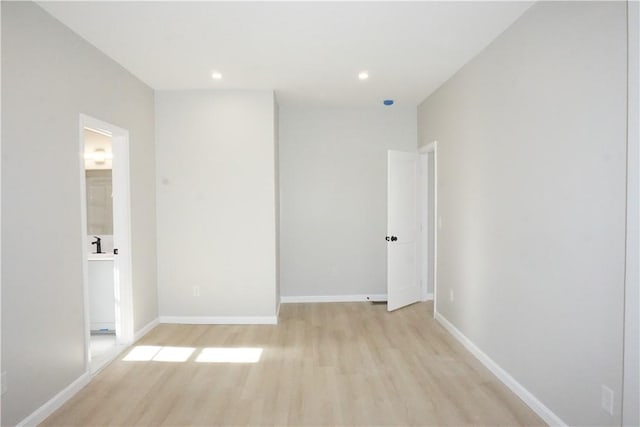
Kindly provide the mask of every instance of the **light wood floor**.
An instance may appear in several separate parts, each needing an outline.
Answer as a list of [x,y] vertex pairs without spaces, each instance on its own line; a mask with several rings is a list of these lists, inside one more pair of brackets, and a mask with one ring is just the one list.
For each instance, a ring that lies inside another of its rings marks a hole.
[[[279,325],[241,326],[181,325],[159,325],[135,346],[167,346],[196,348],[186,362],[124,361],[127,351],[97,375],[91,383],[44,422],[45,426],[136,425],[148,426],[241,425],[337,426],[470,425],[505,426],[544,425],[543,421],[501,383],[432,319],[432,303],[420,303],[392,313],[386,313],[386,306],[367,303],[327,303],[323,304],[284,304],[281,308]],[[264,350],[258,363],[202,363],[195,360],[203,349],[212,347],[258,347]]]

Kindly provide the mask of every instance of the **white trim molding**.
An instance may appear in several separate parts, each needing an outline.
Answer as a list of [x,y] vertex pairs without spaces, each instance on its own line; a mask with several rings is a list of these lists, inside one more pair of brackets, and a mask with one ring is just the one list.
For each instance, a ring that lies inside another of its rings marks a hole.
[[277,324],[277,316],[272,316],[201,316],[159,316],[159,323],[166,324],[198,324],[221,325],[233,325],[270,324],[274,325]]
[[96,375],[105,368],[122,353],[130,347],[129,345],[125,344],[116,344],[113,348],[104,354],[98,359],[94,359],[91,361],[90,372],[92,377]]
[[86,372],[78,378],[48,401],[31,414],[16,425],[18,427],[36,426],[41,423],[54,412],[83,388],[91,381],[92,377],[90,373]]
[[281,296],[281,303],[318,303],[341,302],[387,302],[387,294],[370,294],[364,295],[331,295],[309,296]]
[[437,311],[438,267],[438,238],[439,228],[438,193],[438,140],[434,140],[418,148],[418,153],[420,154],[433,153],[433,182],[433,205],[433,270],[433,294],[431,298],[434,302],[434,318]]
[[[98,366],[93,367],[92,372],[86,372],[56,395],[23,420],[15,426],[20,427],[36,426],[41,423],[81,390],[83,388],[90,383],[94,376],[116,358],[120,354],[129,348],[131,345],[118,345],[113,350],[111,354]],[[134,334],[134,341],[138,341],[160,323],[158,318],[156,318]]]
[[158,325],[160,324],[159,318],[157,318],[153,320],[136,332],[134,334],[133,343],[137,342]]
[[461,332],[442,315],[436,311],[434,316],[437,321],[472,354],[503,383],[537,414],[550,426],[567,426],[567,424],[540,401],[520,383],[494,361]]
[[[104,361],[98,366],[91,366],[90,343],[90,323],[88,265],[88,248],[86,196],[85,161],[83,154],[85,150],[85,139],[84,130],[88,128],[96,130],[104,134],[111,134],[112,149],[114,156],[114,164],[119,163],[118,167],[113,166],[114,210],[114,245],[120,250],[120,254],[114,259],[114,286],[116,294],[116,298],[119,302],[116,307],[115,320],[116,340],[118,348],[124,348],[132,343],[134,333],[133,316],[132,264],[131,253],[131,207],[130,203],[129,134],[127,130],[87,115],[80,113],[78,125],[79,151],[78,161],[80,204],[78,208],[80,212],[81,247],[82,261],[83,294],[85,333],[85,370],[95,372],[105,366],[111,359]],[[117,355],[116,351],[113,356]]]

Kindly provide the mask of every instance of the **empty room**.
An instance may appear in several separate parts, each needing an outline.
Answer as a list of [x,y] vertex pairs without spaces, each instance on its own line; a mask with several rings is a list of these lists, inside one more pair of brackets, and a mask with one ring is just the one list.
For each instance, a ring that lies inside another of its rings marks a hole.
[[640,5],[638,1],[227,1],[1,1],[1,27],[1,401],[1,426],[253,426],[266,425],[301,426],[640,426],[640,146],[639,125]]

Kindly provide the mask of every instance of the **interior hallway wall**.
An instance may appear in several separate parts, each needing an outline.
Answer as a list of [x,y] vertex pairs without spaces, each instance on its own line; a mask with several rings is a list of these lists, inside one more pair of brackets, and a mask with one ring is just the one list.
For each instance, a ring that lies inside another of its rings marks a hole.
[[640,426],[640,23],[640,2],[628,2],[628,101],[629,105],[628,118],[628,130],[627,219],[627,271],[625,291],[625,335],[624,358],[624,379],[623,426]]
[[[423,103],[419,108],[420,144],[438,140],[438,209],[442,223],[438,237],[438,312],[568,425],[620,425],[621,417],[622,345],[625,257],[626,107],[626,4],[622,2],[539,2]],[[601,408],[602,385],[614,391],[613,416]]]
[[82,375],[85,371],[85,327],[83,302],[81,206],[80,190],[79,115],[84,113],[130,131],[133,288],[134,326],[137,331],[157,316],[155,232],[154,149],[154,95],[151,89],[33,3],[27,2],[2,2],[2,311],[2,370],[7,372],[8,392],[2,396],[2,425],[13,425],[22,420]]
[[416,108],[399,106],[380,107],[360,108],[300,107],[282,106],[280,113],[281,262],[281,292],[284,297],[374,295],[386,294],[386,271],[387,153],[388,149],[417,152],[417,125]]
[[212,317],[230,317],[241,318],[274,317],[276,313],[277,273],[276,267],[277,247],[276,225],[277,211],[275,108],[273,91],[188,90],[184,91],[157,91],[156,97],[157,172],[158,186],[158,281],[161,318],[198,318],[205,322],[216,322]]

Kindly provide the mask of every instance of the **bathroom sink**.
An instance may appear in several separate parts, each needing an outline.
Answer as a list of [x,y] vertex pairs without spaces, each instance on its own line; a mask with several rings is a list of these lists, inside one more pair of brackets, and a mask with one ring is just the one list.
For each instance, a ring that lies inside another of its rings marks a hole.
[[94,253],[90,253],[89,255],[88,253],[88,259],[89,261],[102,260],[112,260],[113,258],[113,253],[102,253],[98,254]]

